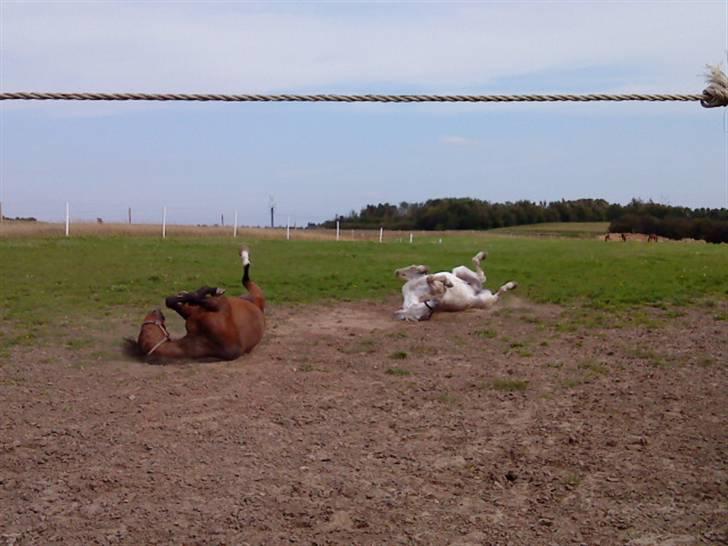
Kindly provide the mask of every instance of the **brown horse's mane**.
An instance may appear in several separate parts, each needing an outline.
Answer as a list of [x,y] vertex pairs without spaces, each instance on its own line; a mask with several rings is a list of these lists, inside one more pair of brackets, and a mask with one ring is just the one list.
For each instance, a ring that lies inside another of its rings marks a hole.
[[135,360],[142,361],[146,361],[146,355],[139,345],[136,339],[129,337],[124,337],[122,343],[122,353],[126,356]]

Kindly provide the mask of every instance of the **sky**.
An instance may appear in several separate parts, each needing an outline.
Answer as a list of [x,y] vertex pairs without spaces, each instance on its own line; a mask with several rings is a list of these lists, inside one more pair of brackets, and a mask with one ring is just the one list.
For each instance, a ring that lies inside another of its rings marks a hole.
[[[634,197],[690,207],[727,207],[725,112],[691,103],[424,104],[142,103],[38,102],[1,101],[0,106],[0,198],[5,216],[30,216],[49,221],[63,220],[67,200],[74,220],[126,221],[128,206],[137,222],[159,222],[165,206],[169,223],[211,224],[231,221],[236,211],[240,225],[268,224],[270,201],[276,202],[276,224],[319,222],[379,202],[423,201],[435,197],[473,197],[494,202],[594,198],[623,203]],[[403,2],[65,1],[49,2],[0,0],[0,91],[240,93],[575,93],[606,92],[701,93],[707,64],[725,63],[728,37],[727,1],[557,1]]]

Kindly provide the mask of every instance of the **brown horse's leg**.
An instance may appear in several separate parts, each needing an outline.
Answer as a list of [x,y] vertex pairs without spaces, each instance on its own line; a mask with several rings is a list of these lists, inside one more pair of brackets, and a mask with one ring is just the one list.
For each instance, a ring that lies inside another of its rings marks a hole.
[[199,306],[209,311],[218,311],[220,308],[219,300],[207,296],[218,296],[224,293],[224,290],[218,288],[203,286],[196,291],[191,293],[183,293],[172,296],[166,298],[165,303],[167,307],[177,312],[183,318],[187,319],[190,313],[185,309],[184,305]]
[[203,286],[193,293],[193,294],[199,298],[203,298],[207,296],[219,296],[224,294],[225,290],[217,287],[213,287]]
[[259,309],[264,310],[265,306],[265,297],[263,292],[260,288],[250,277],[250,267],[251,265],[249,257],[249,251],[244,247],[241,251],[241,256],[243,267],[242,285],[249,291],[249,296]]

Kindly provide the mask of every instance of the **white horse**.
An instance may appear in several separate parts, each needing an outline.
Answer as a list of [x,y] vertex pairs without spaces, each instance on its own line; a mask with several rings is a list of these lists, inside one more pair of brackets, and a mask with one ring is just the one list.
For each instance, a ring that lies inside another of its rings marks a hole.
[[395,312],[395,318],[410,321],[429,320],[435,311],[460,311],[472,308],[487,308],[496,303],[502,294],[517,287],[517,282],[510,281],[501,286],[495,294],[484,288],[486,277],[481,265],[487,254],[483,250],[473,257],[474,271],[464,266],[458,266],[450,272],[442,272],[435,274],[429,274],[429,269],[423,265],[413,265],[395,270],[395,275],[407,281],[402,288],[403,300],[402,308]]

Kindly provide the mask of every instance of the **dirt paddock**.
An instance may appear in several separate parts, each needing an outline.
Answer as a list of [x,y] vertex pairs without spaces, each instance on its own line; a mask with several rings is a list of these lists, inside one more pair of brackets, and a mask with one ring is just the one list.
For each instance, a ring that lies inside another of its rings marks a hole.
[[[397,301],[271,308],[266,339],[251,355],[231,363],[150,366],[113,357],[81,365],[69,349],[16,349],[0,367],[0,544],[590,544],[672,545],[725,544],[728,540],[728,324],[725,306],[692,308],[668,316],[660,309],[615,328],[603,328],[592,315],[570,318],[570,310],[529,304],[514,297],[496,310],[437,315],[430,323],[397,323],[390,318]],[[133,325],[104,327],[99,335],[118,337]]]

